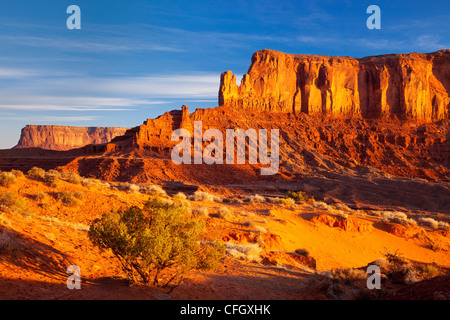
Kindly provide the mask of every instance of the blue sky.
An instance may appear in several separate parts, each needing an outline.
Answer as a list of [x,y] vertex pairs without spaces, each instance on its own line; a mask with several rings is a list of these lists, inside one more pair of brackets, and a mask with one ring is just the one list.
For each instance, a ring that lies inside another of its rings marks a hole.
[[[450,1],[299,1],[263,1],[230,0],[224,1],[158,1],[142,0],[124,1],[102,0],[52,0],[32,1],[0,1],[0,148],[10,148],[17,143],[21,128],[28,124],[42,124],[88,126],[117,126],[132,127],[186,103],[193,112],[197,107],[217,107],[217,95],[221,72],[231,70],[240,76],[247,71],[253,52],[266,48],[292,53],[335,55],[358,57],[388,53],[429,52],[450,47]],[[370,30],[366,27],[367,7],[374,4],[381,8],[381,30]],[[66,8],[74,3],[81,8],[81,30],[68,30]]]

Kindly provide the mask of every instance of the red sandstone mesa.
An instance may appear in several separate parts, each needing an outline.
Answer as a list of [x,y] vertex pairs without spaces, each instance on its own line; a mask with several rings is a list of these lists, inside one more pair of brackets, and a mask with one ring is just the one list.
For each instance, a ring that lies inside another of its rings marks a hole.
[[21,136],[17,145],[15,148],[27,148],[34,147],[53,150],[66,150],[83,147],[89,144],[99,144],[108,142],[117,136],[123,135],[128,128],[112,127],[77,127],[65,126],[43,125],[28,125],[22,129]]
[[288,54],[270,50],[263,50],[255,53],[252,58],[252,64],[243,78],[239,87],[236,83],[236,77],[229,71],[222,74],[219,95],[219,105],[265,111],[316,114],[351,117],[376,118],[397,117],[403,119],[414,119],[420,121],[431,121],[449,118],[450,94],[450,49],[428,54],[393,54],[369,57],[359,59],[347,57],[336,57],[294,54]]

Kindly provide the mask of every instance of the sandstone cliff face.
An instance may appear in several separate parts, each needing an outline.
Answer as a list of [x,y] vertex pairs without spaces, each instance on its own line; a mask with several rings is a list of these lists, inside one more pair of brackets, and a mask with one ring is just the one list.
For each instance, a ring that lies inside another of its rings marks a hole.
[[287,54],[270,50],[263,50],[255,53],[252,58],[252,64],[243,78],[239,87],[236,83],[236,77],[229,71],[222,74],[219,95],[219,105],[263,111],[300,113],[369,118],[382,118],[397,117],[403,119],[412,119],[420,121],[433,121],[449,118],[450,100],[450,49],[428,54],[393,54],[362,58],[336,57]]
[[35,147],[52,150],[60,150],[60,151],[83,147],[89,144],[99,144],[108,142],[118,136],[122,135],[126,132],[127,128],[113,127],[77,127],[63,126],[41,125],[28,125],[22,129],[21,136],[17,145],[15,148],[26,148]]

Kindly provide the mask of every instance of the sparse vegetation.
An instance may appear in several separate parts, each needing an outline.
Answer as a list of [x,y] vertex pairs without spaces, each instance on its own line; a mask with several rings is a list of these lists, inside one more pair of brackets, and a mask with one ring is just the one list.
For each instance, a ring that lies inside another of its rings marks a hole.
[[0,194],[0,211],[7,212],[17,212],[23,214],[25,214],[26,210],[26,201],[22,198],[15,192],[3,192],[1,193]]
[[183,207],[161,201],[157,198],[151,198],[142,208],[133,206],[126,209],[103,214],[101,218],[97,219],[92,223],[88,234],[91,241],[97,246],[103,249],[110,249],[120,262],[129,279],[135,283],[142,282],[146,284],[151,284],[156,286],[173,288],[180,284],[185,274],[191,270],[196,269],[200,270],[214,268],[224,253],[224,246],[218,243],[205,243],[200,241],[204,227],[202,223],[188,215]]
[[294,199],[290,198],[280,198],[279,200],[279,204],[281,204],[283,206],[287,207],[291,207],[295,205],[296,203]]
[[12,171],[11,169],[11,173],[17,178],[19,178],[24,177],[24,173],[22,171],[13,169]]
[[15,175],[13,173],[7,172],[0,172],[0,186],[2,186],[8,188],[12,185],[16,183],[17,179]]
[[81,176],[76,173],[72,172],[63,172],[61,175],[61,179],[63,179],[67,182],[73,184],[82,184],[80,183],[84,180],[83,179]]
[[228,208],[223,206],[224,207],[220,207],[217,214],[218,216],[218,218],[226,220],[232,215],[232,213]]
[[427,217],[422,217],[420,218],[419,219],[419,224],[424,225],[430,227],[434,229],[441,229],[448,230],[450,229],[450,225],[446,222],[442,221],[436,221],[435,219]]
[[396,211],[382,211],[383,221],[395,223],[400,224],[406,226],[410,226],[410,225],[414,226],[418,225],[416,221],[412,219],[409,219],[407,215],[405,213]]
[[153,196],[165,197],[169,197],[168,196],[166,192],[161,186],[157,185],[151,185],[143,188],[143,193]]
[[58,185],[58,181],[60,181],[57,175],[53,175],[48,173],[44,175],[44,181],[46,182],[48,186],[52,188],[56,188]]
[[208,208],[204,207],[201,207],[197,208],[194,212],[194,214],[207,217],[209,216],[209,212]]
[[200,191],[199,190],[195,191],[193,196],[195,201],[205,201],[214,202],[214,201],[218,202],[222,202],[222,200],[221,198],[217,196],[204,191]]
[[39,179],[44,179],[46,173],[44,169],[38,167],[34,167],[28,171],[27,174],[28,176]]
[[80,201],[84,199],[84,195],[82,192],[78,192],[62,191],[63,192],[59,192],[56,196],[57,199],[62,202],[65,206],[72,207],[77,205],[81,202]]
[[245,199],[244,202],[257,203],[264,203],[266,202],[266,198],[258,194],[256,194],[251,196],[250,196]]
[[257,243],[247,244],[234,244],[229,242],[225,244],[227,254],[228,254],[236,258],[259,262],[261,261],[261,257],[262,249]]

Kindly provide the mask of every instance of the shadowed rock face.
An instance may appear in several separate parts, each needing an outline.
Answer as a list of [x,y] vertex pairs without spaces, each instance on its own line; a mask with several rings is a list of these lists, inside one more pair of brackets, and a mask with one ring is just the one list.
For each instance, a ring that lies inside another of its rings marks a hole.
[[17,145],[15,148],[31,148],[35,147],[44,149],[64,151],[85,146],[91,144],[99,144],[106,143],[118,136],[122,135],[126,132],[127,128],[113,127],[79,127],[63,126],[41,125],[28,125],[22,129],[21,136]]
[[229,71],[222,74],[219,92],[219,104],[240,109],[244,108],[262,111],[303,113],[351,117],[374,118],[388,118],[413,119],[419,121],[435,121],[449,118],[450,98],[450,49],[428,54],[395,54],[376,56],[359,59],[354,58],[287,54],[270,50],[263,50],[255,53],[252,58],[252,64],[243,78],[239,87],[236,83],[236,77]]

